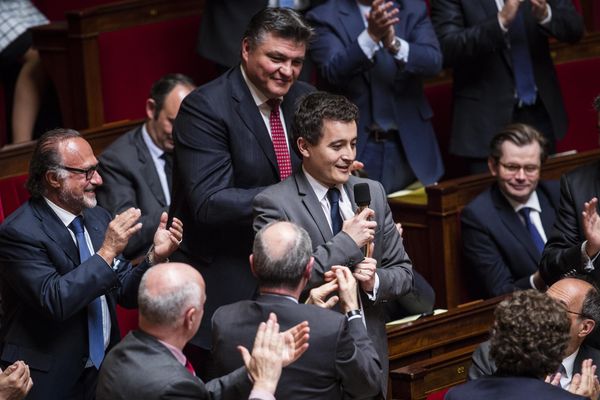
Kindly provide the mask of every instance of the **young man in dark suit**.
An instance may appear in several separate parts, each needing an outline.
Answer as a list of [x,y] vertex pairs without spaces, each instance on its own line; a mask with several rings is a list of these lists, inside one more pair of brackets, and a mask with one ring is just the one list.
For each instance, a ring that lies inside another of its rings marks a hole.
[[545,139],[537,130],[530,126],[522,124],[512,124],[501,130],[491,141],[488,168],[497,181],[467,205],[461,213],[461,237],[463,245],[463,255],[470,272],[477,281],[482,283],[482,295],[486,297],[494,297],[520,289],[535,288],[543,289],[545,285],[539,276],[538,267],[544,245],[555,221],[559,203],[559,190],[557,181],[540,181],[540,173],[541,167],[546,158]]

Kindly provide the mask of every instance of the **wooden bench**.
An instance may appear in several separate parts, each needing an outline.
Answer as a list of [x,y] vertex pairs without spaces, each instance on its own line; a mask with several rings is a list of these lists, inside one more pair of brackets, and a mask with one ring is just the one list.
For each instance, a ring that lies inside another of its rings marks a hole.
[[[495,181],[491,174],[481,174],[446,181],[426,187],[426,196],[420,204],[408,203],[400,198],[389,200],[395,221],[401,222],[404,229],[404,244],[417,270],[429,281],[436,293],[437,307],[452,308],[460,304],[474,300],[469,282],[469,274],[461,261],[460,220],[460,213],[463,207]],[[543,167],[541,173],[542,179],[559,179],[562,174],[582,165],[600,159],[600,149],[576,154],[563,156],[548,160]]]

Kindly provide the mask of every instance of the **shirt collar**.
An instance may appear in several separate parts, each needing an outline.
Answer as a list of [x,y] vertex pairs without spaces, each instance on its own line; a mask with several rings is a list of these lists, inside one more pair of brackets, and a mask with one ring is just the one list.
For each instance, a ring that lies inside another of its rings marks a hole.
[[181,350],[174,346],[166,342],[159,339],[157,339],[160,343],[164,345],[173,355],[177,360],[180,363],[184,366],[186,365],[187,359],[186,357]]
[[146,125],[147,124],[143,124],[142,127],[142,137],[152,157],[156,159],[157,158],[161,157],[165,152],[161,149],[154,143],[147,130]]
[[501,191],[502,194],[507,200],[515,212],[519,212],[522,208],[530,208],[540,213],[542,212],[537,193],[535,189],[531,194],[528,200],[524,203],[520,203],[511,198],[507,196]]
[[562,360],[562,365],[564,366],[567,376],[570,379],[568,380],[572,379],[574,364],[574,363],[579,351],[578,347],[577,350],[573,353],[567,357]]
[[45,196],[44,199],[47,203],[49,206],[55,213],[59,218],[63,224],[67,227],[70,225],[77,216],[77,215],[73,214],[57,205],[47,198]]
[[[309,174],[302,164],[302,169],[313,191],[317,197],[318,201],[320,202],[327,197],[327,192],[329,191],[330,187],[325,186]],[[344,188],[342,184],[339,184],[335,186],[340,192],[340,201],[343,202],[345,196],[343,195],[344,191]]]
[[298,304],[298,300],[292,296],[275,293],[267,292],[261,292],[261,296],[275,296],[287,299],[292,301],[297,304]]
[[[243,78],[249,89],[253,99],[257,107],[264,105],[270,99],[260,91],[251,81],[248,77],[244,68],[240,63],[240,67]],[[281,101],[284,99],[280,96],[279,100]]]

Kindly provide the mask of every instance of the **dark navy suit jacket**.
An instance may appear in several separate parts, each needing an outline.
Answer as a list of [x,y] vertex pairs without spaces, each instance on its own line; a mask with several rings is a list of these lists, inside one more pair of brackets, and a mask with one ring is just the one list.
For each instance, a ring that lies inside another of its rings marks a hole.
[[[393,103],[400,139],[410,165],[418,179],[425,184],[431,184],[439,179],[444,171],[436,137],[431,124],[432,111],[424,95],[422,77],[437,75],[441,69],[442,59],[439,44],[427,13],[425,2],[418,0],[404,0],[395,2],[400,11],[399,15],[400,21],[394,26],[396,35],[409,43],[410,50],[407,64],[396,62],[396,73],[390,84],[393,88],[394,96],[388,100]],[[311,55],[317,66],[320,74],[331,86],[332,90],[346,96],[359,107],[360,113],[358,132],[357,157],[360,161],[366,157],[364,153],[368,135],[367,128],[373,121],[372,110],[372,97],[386,95],[381,93],[373,93],[370,82],[374,63],[365,56],[358,43],[358,36],[366,28],[355,0],[331,0],[307,13],[307,20],[315,26],[317,36],[310,49]]]
[[[537,271],[539,262],[541,257],[527,229],[495,183],[491,188],[482,193],[464,208],[461,214],[461,236],[463,244],[463,256],[478,282],[483,283],[486,297],[493,297],[520,289],[530,288],[529,276]],[[556,181],[540,181],[536,190],[542,211],[541,218],[546,236],[549,238],[555,220],[559,202],[559,187]]]
[[[201,272],[206,283],[207,299],[201,326],[192,343],[203,348],[210,348],[210,320],[213,313],[219,306],[241,300],[253,298],[256,290],[256,281],[251,272],[248,259],[251,252],[254,235],[252,228],[252,199],[268,185],[280,182],[273,144],[264,121],[243,78],[240,67],[236,66],[218,78],[196,89],[184,99],[175,122],[173,132],[175,143],[173,181],[173,192],[170,214],[182,220],[186,230],[181,247],[170,259],[190,263]],[[285,96],[281,105],[286,125],[290,145],[294,147],[291,135],[291,126],[296,103],[300,96],[315,89],[302,82],[296,82]],[[299,158],[291,148],[292,167],[299,167]]]
[[[2,347],[1,362],[3,368],[17,360],[23,360],[29,365],[34,385],[27,399],[63,399],[81,374],[88,357],[87,305],[102,294],[106,295],[112,326],[110,341],[111,345],[117,342],[120,338],[115,311],[116,302],[128,307],[137,307],[137,291],[141,277],[148,267],[146,262],[135,268],[122,261],[114,271],[97,253],[84,262],[80,263],[78,249],[67,228],[43,199],[31,199],[7,218],[0,228],[0,274],[2,285],[2,298],[4,313],[2,321],[1,338]],[[110,214],[99,206],[83,212],[86,229],[96,250],[101,247],[107,226],[111,219]]]

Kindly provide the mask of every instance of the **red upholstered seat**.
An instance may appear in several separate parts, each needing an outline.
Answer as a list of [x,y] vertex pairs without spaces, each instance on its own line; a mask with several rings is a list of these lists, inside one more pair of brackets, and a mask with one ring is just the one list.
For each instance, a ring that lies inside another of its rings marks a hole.
[[27,179],[27,174],[23,174],[2,179],[0,179],[0,198],[1,208],[0,223],[7,216],[30,198],[29,193],[25,187],[25,183]]
[[445,388],[445,389],[440,390],[430,394],[427,396],[426,400],[443,400],[446,393],[448,392],[449,388]]

